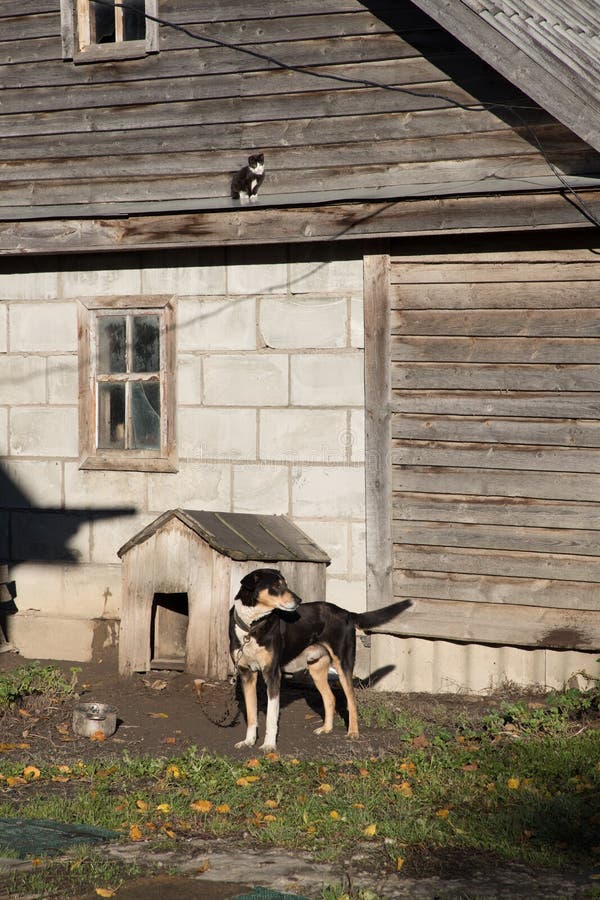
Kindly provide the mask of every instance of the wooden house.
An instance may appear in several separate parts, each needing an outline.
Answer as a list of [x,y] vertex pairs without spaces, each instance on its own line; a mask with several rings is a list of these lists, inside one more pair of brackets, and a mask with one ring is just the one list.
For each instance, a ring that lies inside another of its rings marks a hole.
[[[600,640],[600,386],[598,313],[600,190],[599,12],[595,1],[526,0],[279,0],[124,0],[5,0],[0,6],[0,441],[5,492],[0,511],[0,556],[17,584],[20,611],[10,619],[11,638],[25,655],[86,659],[118,640],[121,594],[118,548],[169,508],[286,515],[328,553],[327,598],[353,609],[383,605],[394,597],[415,597],[414,610],[373,641],[361,664],[370,671],[394,668],[379,684],[401,690],[485,690],[504,681],[559,686],[578,670],[594,671]],[[256,203],[231,200],[230,177],[255,150],[265,152],[266,176]]]

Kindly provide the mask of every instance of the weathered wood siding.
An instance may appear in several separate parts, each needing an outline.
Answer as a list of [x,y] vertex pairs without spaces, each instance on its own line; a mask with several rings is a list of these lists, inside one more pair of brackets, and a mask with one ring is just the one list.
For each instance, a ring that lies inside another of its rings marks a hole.
[[421,598],[413,615],[402,621],[402,632],[432,637],[537,646],[599,649],[600,638],[600,258],[595,248],[523,250],[514,244],[492,251],[471,244],[444,254],[393,255],[391,262],[391,453],[393,500],[394,595]]
[[[531,107],[506,117],[499,111],[468,111],[452,107],[432,94],[450,97],[462,103],[497,101],[535,106],[409,2],[341,0],[231,0],[219,4],[205,0],[159,0],[159,16],[203,36],[234,43],[290,65],[307,67],[307,71],[290,71],[240,51],[204,43],[167,27],[160,28],[160,53],[142,59],[79,65],[61,59],[59,0],[5,0],[0,6],[0,210],[39,207],[81,206],[82,214],[89,203],[137,203],[179,199],[204,201],[228,196],[229,176],[256,147],[266,152],[268,172],[262,196],[317,191],[330,198],[342,190],[484,180],[499,173],[506,178],[551,174],[522,118],[535,125],[537,136],[556,165],[571,174],[598,171],[597,154],[541,110]],[[315,77],[312,73],[362,79],[411,89],[415,95]]]

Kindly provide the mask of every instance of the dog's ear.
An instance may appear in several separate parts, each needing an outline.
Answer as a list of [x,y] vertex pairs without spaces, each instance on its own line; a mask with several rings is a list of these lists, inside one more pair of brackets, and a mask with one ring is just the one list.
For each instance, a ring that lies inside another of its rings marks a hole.
[[243,605],[252,606],[256,604],[259,583],[270,576],[277,577],[281,577],[281,573],[277,570],[273,569],[257,569],[247,574],[240,582],[240,588],[235,598],[241,601]]

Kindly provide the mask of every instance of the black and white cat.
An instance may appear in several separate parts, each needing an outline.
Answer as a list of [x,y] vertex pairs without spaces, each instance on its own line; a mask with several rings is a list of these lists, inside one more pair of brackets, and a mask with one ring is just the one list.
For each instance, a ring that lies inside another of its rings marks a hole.
[[247,165],[240,169],[233,177],[231,184],[231,197],[234,199],[239,199],[242,203],[255,202],[257,199],[258,190],[264,179],[265,174],[264,157],[264,153],[249,156]]

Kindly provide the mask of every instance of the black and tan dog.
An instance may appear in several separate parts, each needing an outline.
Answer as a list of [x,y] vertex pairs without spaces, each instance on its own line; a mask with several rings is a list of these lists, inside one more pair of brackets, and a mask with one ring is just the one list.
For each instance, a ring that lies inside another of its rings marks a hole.
[[370,612],[354,614],[328,602],[311,602],[301,606],[301,599],[290,589],[281,573],[274,569],[257,569],[243,578],[230,615],[230,648],[233,661],[240,674],[246,710],[247,727],[246,738],[235,747],[253,746],[257,738],[257,680],[259,670],[266,681],[268,698],[265,740],[261,749],[272,750],[276,747],[279,712],[279,697],[282,671],[295,672],[307,669],[322,697],[325,711],[323,725],[314,732],[319,734],[332,732],[335,707],[335,699],[328,682],[328,672],[331,665],[335,668],[346,697],[348,712],[348,738],[358,738],[357,709],[352,680],[356,651],[356,630],[365,631],[382,625],[412,605],[410,599]]

